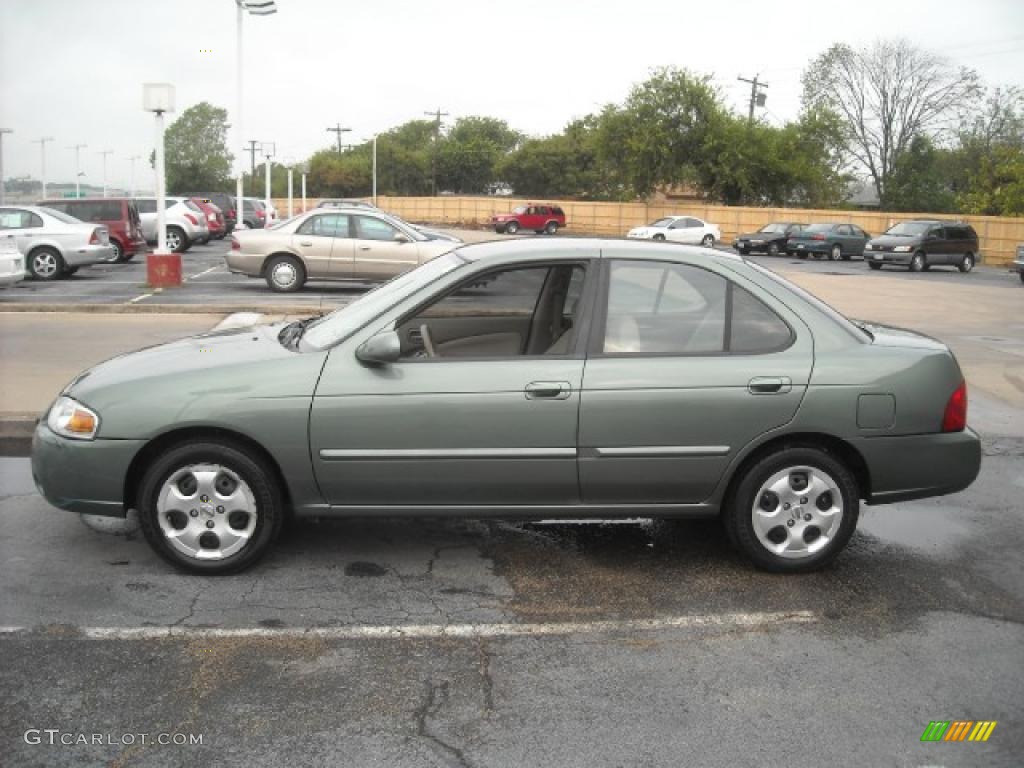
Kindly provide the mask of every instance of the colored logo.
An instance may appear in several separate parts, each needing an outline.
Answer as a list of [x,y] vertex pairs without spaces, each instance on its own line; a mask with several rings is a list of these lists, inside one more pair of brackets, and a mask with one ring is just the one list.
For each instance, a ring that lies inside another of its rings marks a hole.
[[920,738],[921,742],[958,741],[987,742],[998,721],[930,721]]

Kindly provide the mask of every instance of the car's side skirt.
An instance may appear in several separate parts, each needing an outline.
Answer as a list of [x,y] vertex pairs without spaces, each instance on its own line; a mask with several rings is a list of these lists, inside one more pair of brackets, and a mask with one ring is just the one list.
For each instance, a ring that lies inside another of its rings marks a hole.
[[295,508],[296,517],[441,517],[521,519],[526,518],[574,518],[595,519],[648,517],[679,518],[705,518],[717,516],[719,510],[717,506],[710,504],[581,504],[563,505],[328,505],[314,505]]

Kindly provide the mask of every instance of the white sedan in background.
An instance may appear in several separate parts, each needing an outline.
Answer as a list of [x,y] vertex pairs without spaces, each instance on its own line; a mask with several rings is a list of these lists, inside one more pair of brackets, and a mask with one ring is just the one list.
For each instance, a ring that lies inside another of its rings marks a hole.
[[55,280],[73,274],[81,267],[112,259],[113,249],[109,242],[109,232],[106,226],[88,223],[53,209],[37,206],[8,205],[0,208],[0,236],[13,235],[19,251],[24,256],[28,275],[39,280]]
[[10,285],[21,281],[25,278],[24,259],[19,250],[15,238],[11,235],[0,235],[0,286]]
[[721,240],[721,232],[718,226],[690,216],[669,216],[657,220],[648,225],[634,228],[627,233],[627,237],[633,239],[647,239],[699,245],[712,248],[716,241]]

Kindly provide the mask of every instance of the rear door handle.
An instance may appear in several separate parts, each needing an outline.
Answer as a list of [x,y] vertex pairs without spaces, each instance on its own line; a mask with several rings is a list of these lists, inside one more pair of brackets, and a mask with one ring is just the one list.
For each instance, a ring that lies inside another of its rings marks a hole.
[[359,247],[360,250],[365,251],[371,250],[371,246],[367,246],[365,245]]
[[787,393],[792,390],[792,383],[790,377],[755,377],[748,382],[748,391],[752,394],[778,394]]
[[525,395],[527,399],[565,400],[569,398],[572,388],[569,382],[533,382],[525,386]]

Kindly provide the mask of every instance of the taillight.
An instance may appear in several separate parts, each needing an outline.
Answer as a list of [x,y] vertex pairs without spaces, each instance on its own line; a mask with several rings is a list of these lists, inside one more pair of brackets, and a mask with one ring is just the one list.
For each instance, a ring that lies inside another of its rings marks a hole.
[[943,417],[942,432],[955,432],[962,431],[966,428],[968,399],[966,382],[962,381],[950,397],[946,405]]
[[92,232],[89,242],[90,245],[100,244],[99,230],[95,228]]
[[208,221],[213,221],[214,223],[217,219],[215,214],[211,212],[207,215]]
[[236,238],[232,237],[231,244],[231,250],[241,250],[240,243]]
[[256,214],[257,218],[264,218],[264,214],[265,215],[263,210],[256,210]]
[[198,220],[192,215],[188,213],[184,214],[184,215],[187,220],[194,225],[198,225]]
[[825,238],[824,234],[814,234],[811,238],[816,241],[821,241],[825,239]]

